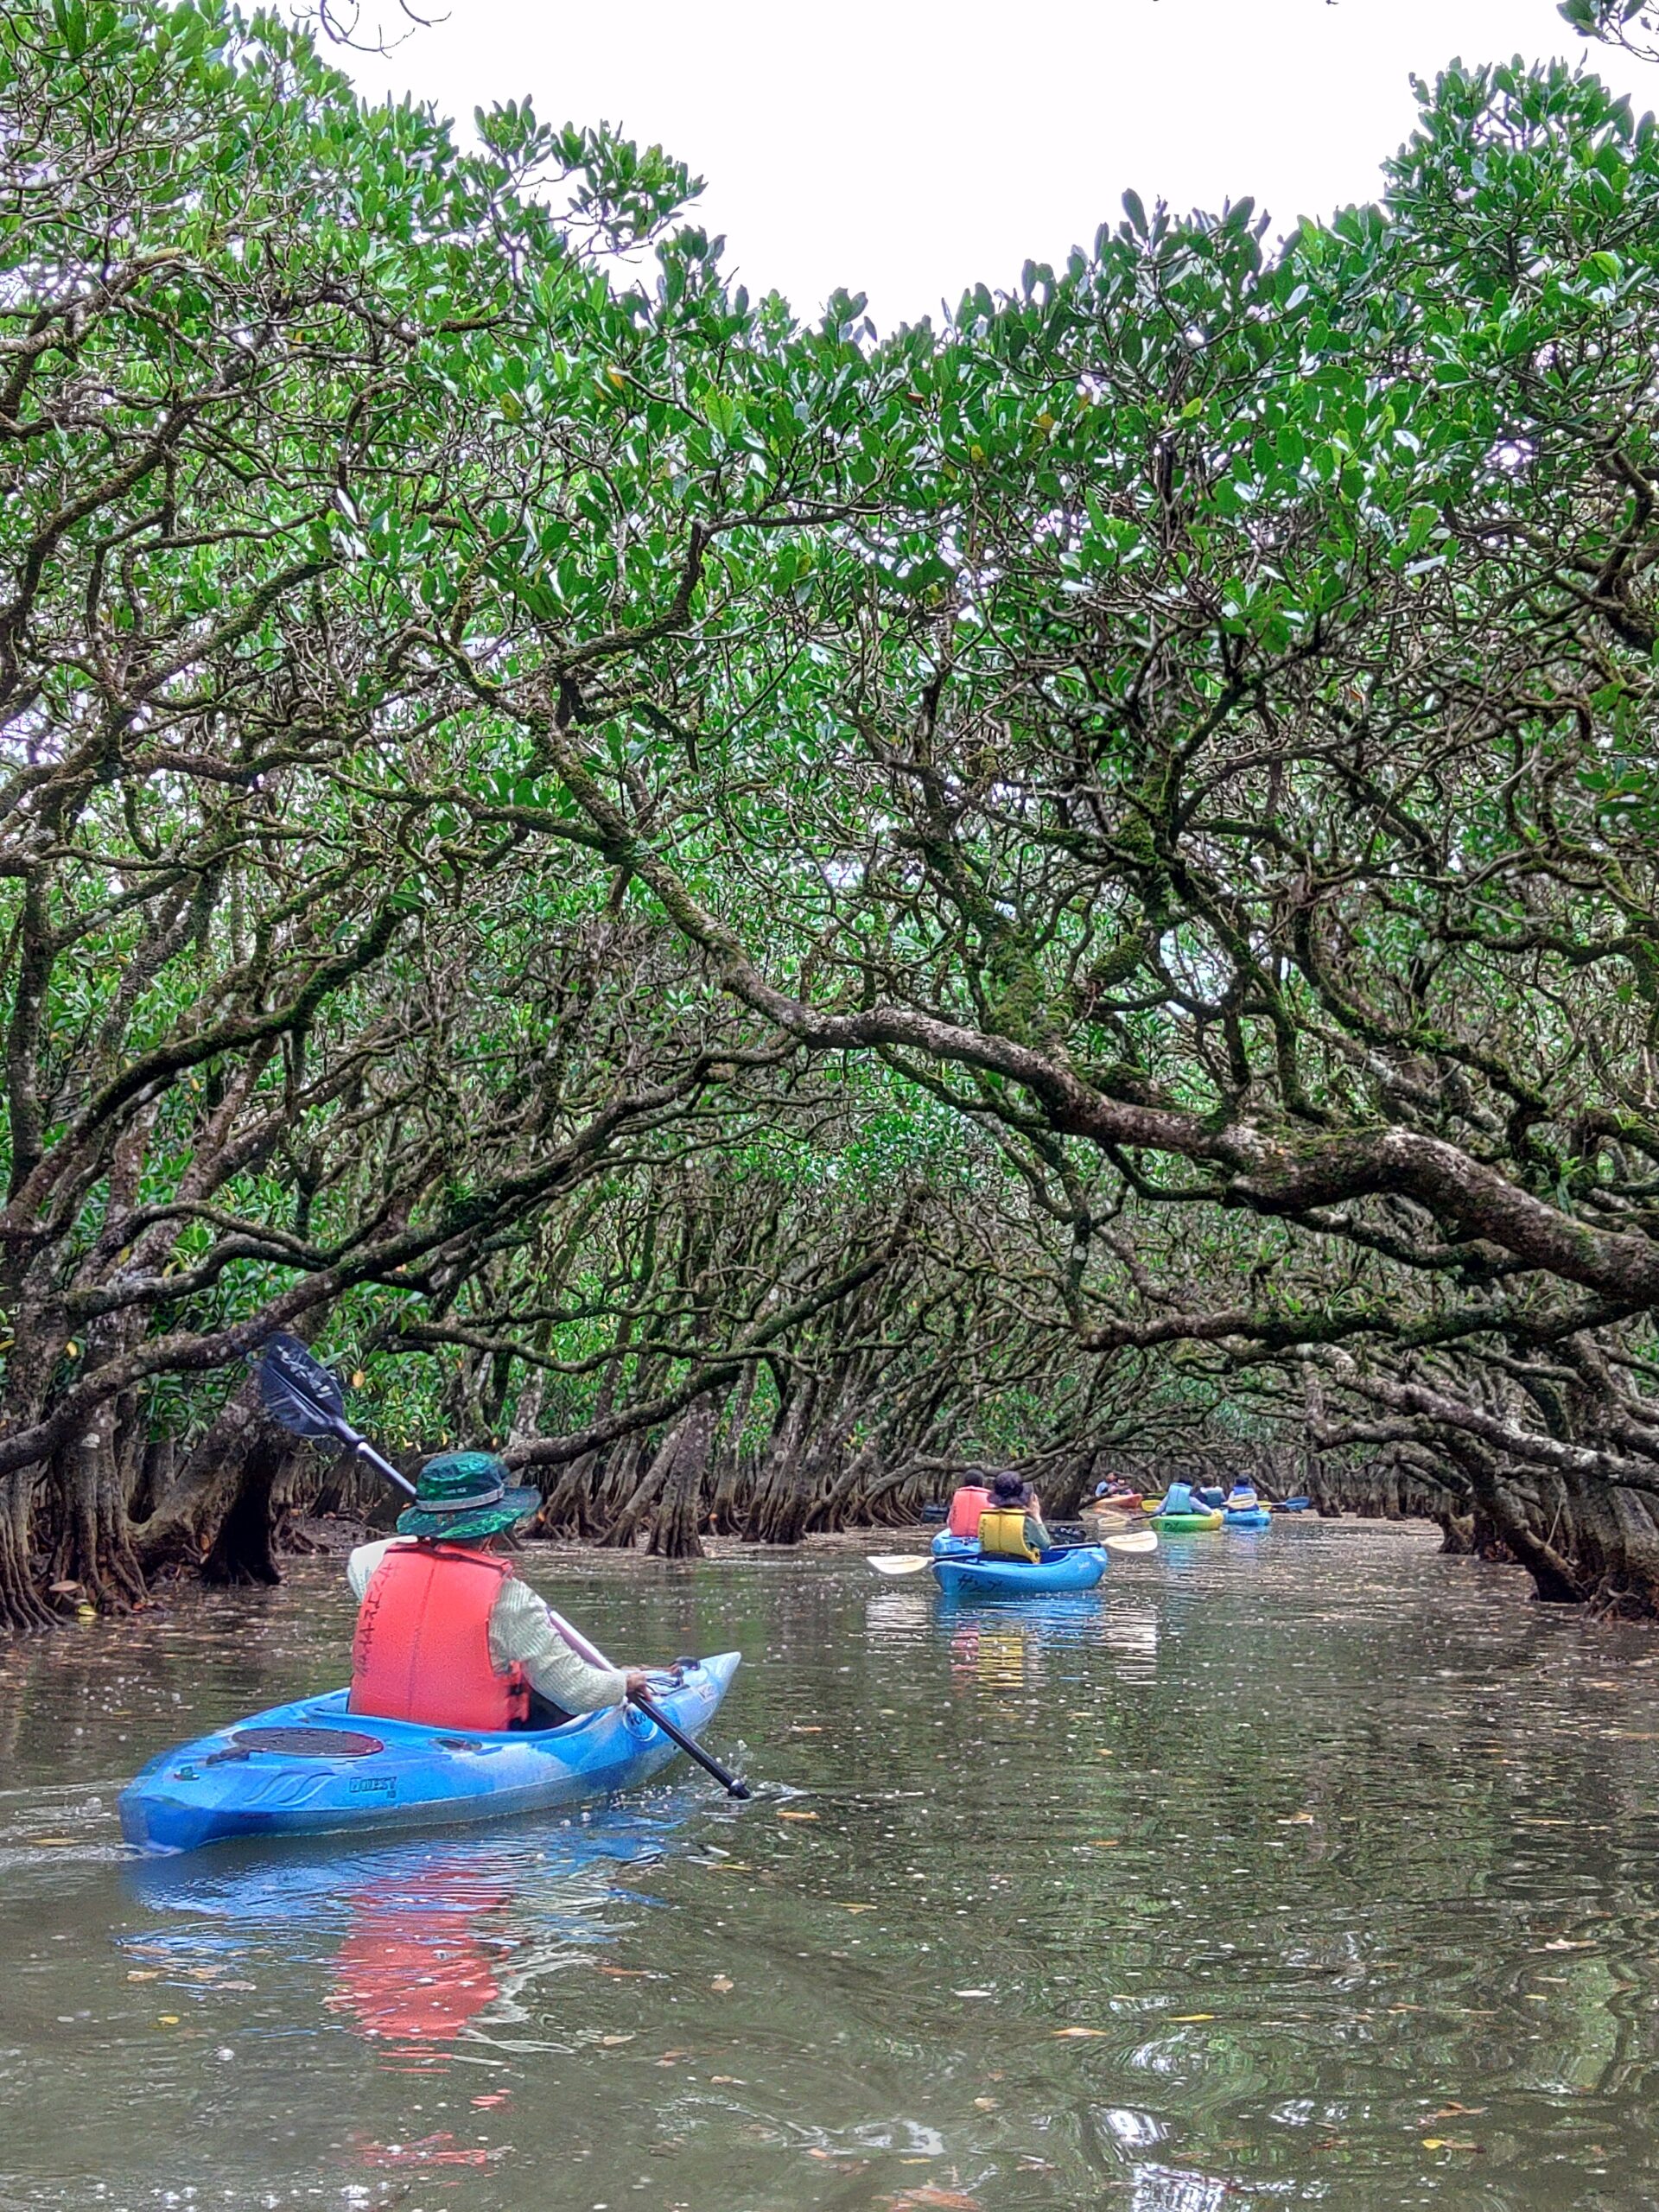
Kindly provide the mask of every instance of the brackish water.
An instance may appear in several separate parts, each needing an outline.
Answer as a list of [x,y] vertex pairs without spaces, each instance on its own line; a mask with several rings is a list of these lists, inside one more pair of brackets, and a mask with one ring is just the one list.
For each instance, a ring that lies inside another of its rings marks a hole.
[[952,1610],[920,1581],[880,1583],[855,1546],[675,1567],[608,1554],[527,1554],[530,1575],[620,1658],[741,1647],[746,1662],[709,1739],[765,1787],[740,1808],[680,1764],[651,1790],[582,1818],[452,1832],[364,1851],[209,1854],[157,1868],[128,1859],[113,1813],[118,1786],[150,1752],[224,1719],[340,1680],[352,1617],[337,1567],[305,1561],[280,1592],[192,1599],[0,1656],[0,2207],[397,2207],[410,2212],[1206,2212],[1319,2203],[1338,2212],[1634,2212],[1659,2198],[1659,1637],[1529,1605],[1518,1573],[1441,1560],[1421,1531],[1288,1522],[1256,1539],[1217,1534],[1116,1565],[1097,1598]]

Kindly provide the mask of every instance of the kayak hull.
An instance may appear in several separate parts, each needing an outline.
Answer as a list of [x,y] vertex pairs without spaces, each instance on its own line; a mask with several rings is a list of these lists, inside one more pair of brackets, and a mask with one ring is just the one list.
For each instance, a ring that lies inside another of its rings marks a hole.
[[1230,1529],[1247,1530],[1266,1529],[1271,1526],[1271,1513],[1266,1507],[1258,1506],[1251,1508],[1226,1510],[1224,1516],[1225,1525]]
[[1108,1554],[1097,1545],[1072,1548],[1052,1558],[1034,1562],[935,1554],[931,1567],[942,1591],[946,1596],[1022,1598],[1090,1590],[1099,1583],[1106,1571]]
[[1158,1514],[1152,1517],[1151,1525],[1156,1533],[1168,1535],[1198,1534],[1218,1529],[1223,1525],[1223,1514],[1218,1509],[1202,1513]]
[[[677,1757],[677,1746],[632,1705],[610,1707],[550,1730],[503,1732],[442,1729],[349,1713],[344,1689],[268,1709],[152,1758],[119,1797],[124,1839],[146,1854],[169,1855],[232,1839],[274,1839],[473,1822],[549,1808],[633,1787]],[[731,1651],[653,1679],[651,1692],[670,1719],[695,1736],[718,1709],[741,1656]]]

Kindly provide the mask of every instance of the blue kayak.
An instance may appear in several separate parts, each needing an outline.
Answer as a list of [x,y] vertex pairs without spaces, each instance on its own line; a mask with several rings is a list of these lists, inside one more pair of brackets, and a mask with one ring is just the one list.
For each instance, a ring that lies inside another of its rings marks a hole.
[[979,1552],[977,1537],[963,1537],[945,1533],[934,1536],[930,1548],[931,1554],[936,1557],[978,1558]]
[[935,1554],[930,1565],[943,1592],[948,1596],[1016,1598],[1090,1590],[1097,1585],[1106,1571],[1109,1555],[1101,1546],[1079,1546],[1058,1551],[1038,1561]]
[[[475,1821],[555,1807],[635,1786],[678,1755],[670,1738],[634,1706],[611,1707],[548,1730],[499,1732],[442,1729],[349,1713],[344,1689],[268,1709],[151,1759],[119,1797],[119,1814],[126,1841],[149,1853],[174,1853],[228,1839],[287,1837]],[[652,1677],[652,1694],[670,1719],[695,1737],[719,1707],[741,1656],[729,1651]]]
[[1224,1524],[1230,1528],[1243,1529],[1261,1529],[1271,1527],[1271,1513],[1265,1506],[1257,1505],[1249,1508],[1224,1509]]

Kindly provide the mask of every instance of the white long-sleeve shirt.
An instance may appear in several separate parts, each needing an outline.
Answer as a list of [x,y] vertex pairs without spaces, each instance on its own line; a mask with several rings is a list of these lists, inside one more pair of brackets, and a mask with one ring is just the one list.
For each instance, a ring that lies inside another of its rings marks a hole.
[[[626,1697],[626,1678],[621,1670],[593,1667],[573,1649],[554,1624],[546,1605],[526,1583],[512,1574],[505,1577],[489,1617],[488,1642],[492,1664],[499,1673],[518,1664],[532,1688],[549,1702],[574,1715],[620,1704]],[[388,1549],[414,1541],[393,1537],[356,1548],[349,1555],[346,1570],[349,1585],[359,1603]]]

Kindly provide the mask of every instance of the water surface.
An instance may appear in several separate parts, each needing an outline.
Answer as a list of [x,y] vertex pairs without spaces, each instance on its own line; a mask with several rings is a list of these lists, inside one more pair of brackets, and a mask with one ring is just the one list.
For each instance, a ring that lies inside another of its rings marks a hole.
[[280,1592],[197,1599],[0,1655],[0,2208],[397,2206],[410,2212],[1205,2212],[1319,2203],[1343,2212],[1635,2212],[1659,2197],[1655,1939],[1659,1905],[1659,1639],[1530,1605],[1516,1573],[1440,1559],[1422,1531],[1300,1523],[1173,1542],[1154,1560],[1120,1560],[1098,1595],[1032,1607],[945,1606],[930,1580],[880,1583],[854,1547],[728,1557],[693,1568],[563,1551],[527,1554],[531,1576],[620,1658],[741,1647],[746,1661],[710,1739],[765,1787],[740,1808],[680,1764],[648,1791],[580,1817],[397,1839],[377,1849],[213,1853],[157,1867],[130,1861],[113,1814],[119,1785],[155,1750],[251,1709],[338,1682],[353,1613],[335,1566],[301,1561]]

